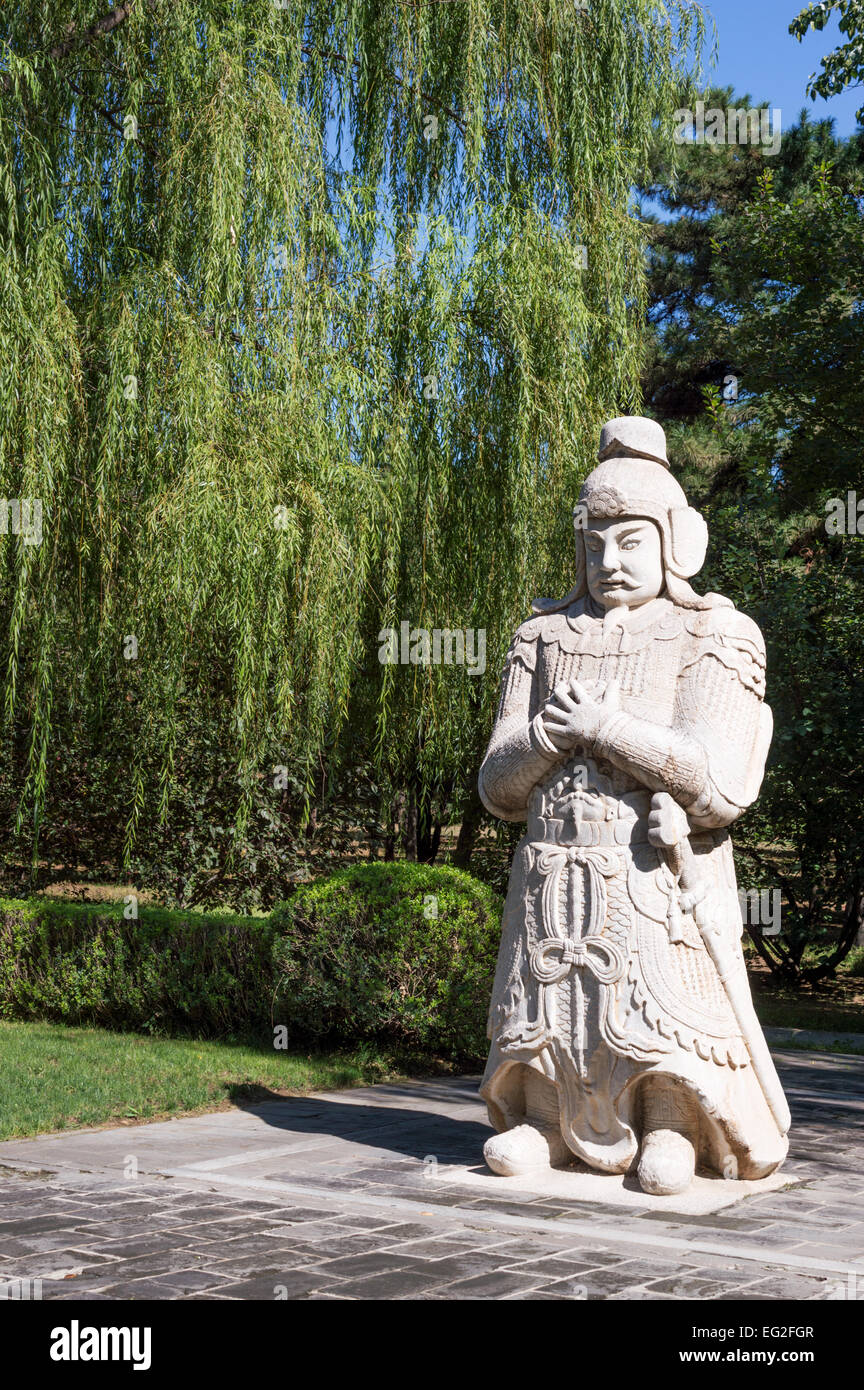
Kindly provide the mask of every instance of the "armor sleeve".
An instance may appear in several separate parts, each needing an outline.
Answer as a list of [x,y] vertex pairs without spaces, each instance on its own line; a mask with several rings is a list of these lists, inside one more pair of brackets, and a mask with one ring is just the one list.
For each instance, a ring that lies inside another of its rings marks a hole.
[[699,614],[692,653],[679,672],[673,721],[668,727],[619,711],[609,717],[601,727],[594,751],[656,791],[667,790],[683,807],[694,824],[705,829],[727,826],[757,798],[773,726],[770,709],[763,703],[765,684],[765,651],[761,634],[753,622],[732,608],[722,608]]
[[498,712],[489,745],[480,770],[478,783],[481,800],[491,813],[503,820],[518,821],[527,817],[527,801],[534,786],[563,755],[548,741],[537,715],[533,719],[531,712],[537,702],[536,690],[537,639],[530,622],[518,631],[508,652],[503,672]]

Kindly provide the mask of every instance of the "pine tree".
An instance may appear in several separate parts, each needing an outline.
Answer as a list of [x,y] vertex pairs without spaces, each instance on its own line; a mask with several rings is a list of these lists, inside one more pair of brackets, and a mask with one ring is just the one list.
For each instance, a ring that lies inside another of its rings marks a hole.
[[[859,729],[864,721],[864,676],[859,639],[864,616],[864,504],[859,532],[856,514],[864,433],[860,409],[861,364],[864,353],[864,223],[862,216],[864,145],[860,136],[837,141],[830,121],[814,123],[804,113],[770,159],[742,146],[688,146],[675,181],[658,162],[651,191],[674,215],[669,224],[656,223],[649,294],[655,340],[646,375],[646,397],[668,428],[670,456],[694,505],[706,515],[711,539],[701,586],[727,595],[758,622],[767,640],[768,690],[776,728],[760,800],[736,827],[735,846],[741,884],[783,891],[782,931],[770,936],[751,925],[750,939],[771,969],[790,983],[814,982],[832,974],[853,948],[864,920],[864,823]],[[748,105],[727,91],[706,95],[706,105]]]

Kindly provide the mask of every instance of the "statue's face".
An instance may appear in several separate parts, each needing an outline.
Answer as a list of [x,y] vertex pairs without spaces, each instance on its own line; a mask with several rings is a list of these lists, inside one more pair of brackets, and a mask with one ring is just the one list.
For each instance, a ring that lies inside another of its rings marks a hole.
[[621,607],[635,608],[655,598],[662,592],[665,583],[660,530],[650,520],[635,518],[609,518],[590,521],[584,533],[587,584],[592,599],[606,609]]

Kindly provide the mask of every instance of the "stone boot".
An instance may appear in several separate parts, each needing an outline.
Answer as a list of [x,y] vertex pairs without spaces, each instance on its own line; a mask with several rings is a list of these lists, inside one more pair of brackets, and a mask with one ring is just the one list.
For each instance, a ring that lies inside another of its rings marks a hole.
[[525,1123],[490,1138],[484,1146],[484,1157],[492,1171],[503,1176],[516,1176],[540,1169],[566,1165],[574,1157],[561,1136],[558,1095],[554,1085],[549,1080],[532,1068],[525,1067],[523,1081]]
[[643,1191],[652,1195],[670,1195],[685,1191],[694,1179],[696,1158],[695,1143],[697,1124],[695,1101],[685,1088],[670,1078],[658,1077],[645,1081],[643,1093],[643,1132],[637,1175]]
[[691,1185],[695,1171],[695,1148],[686,1136],[674,1130],[660,1129],[651,1132],[643,1138],[637,1174],[642,1190],[651,1195],[668,1195],[683,1192]]
[[485,1160],[494,1173],[510,1177],[565,1164],[573,1157],[558,1131],[547,1129],[541,1130],[529,1124],[523,1124],[500,1134],[496,1134],[486,1141],[483,1151]]

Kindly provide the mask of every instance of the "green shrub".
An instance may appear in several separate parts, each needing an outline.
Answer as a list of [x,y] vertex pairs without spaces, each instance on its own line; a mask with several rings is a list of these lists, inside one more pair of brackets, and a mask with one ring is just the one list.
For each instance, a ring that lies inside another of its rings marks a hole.
[[864,946],[857,946],[848,956],[844,965],[842,973],[857,978],[864,977]]
[[275,1016],[303,1039],[340,1041],[372,1039],[395,1046],[454,1058],[479,1059],[486,1052],[485,1019],[492,987],[500,926],[501,900],[490,888],[462,872],[444,867],[372,862],[352,867],[297,890],[290,900],[275,907],[271,915],[276,963],[281,972]]
[[79,904],[39,898],[24,902],[0,898],[0,1017],[45,1020],[148,1032],[187,1033],[203,1036],[260,1033],[269,1029],[273,979],[272,934],[269,919],[202,915],[141,907],[138,919],[125,919],[122,904]]
[[452,1058],[480,1058],[485,1048],[485,1015],[491,991],[502,901],[490,888],[459,871],[402,863],[373,863],[351,868],[301,888],[266,919],[141,908],[137,919],[125,919],[122,904],[84,904],[41,898],[22,901],[0,898],[0,1018],[41,1020],[143,1032],[204,1037],[272,1037],[273,1023],[286,1024],[293,1039],[313,1043],[326,1038],[354,1044],[368,1040]]

